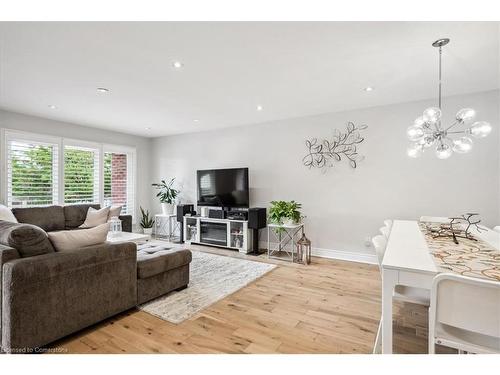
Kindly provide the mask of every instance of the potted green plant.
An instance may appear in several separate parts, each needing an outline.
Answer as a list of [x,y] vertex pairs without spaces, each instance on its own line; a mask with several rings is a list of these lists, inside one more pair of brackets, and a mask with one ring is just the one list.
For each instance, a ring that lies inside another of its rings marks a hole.
[[272,201],[268,216],[269,222],[274,224],[285,225],[289,225],[298,224],[302,218],[300,210],[301,208],[301,204],[294,201]]
[[152,235],[152,229],[155,221],[153,217],[150,214],[148,210],[144,210],[141,206],[140,208],[141,214],[141,218],[140,225],[143,229],[144,234]]
[[159,183],[154,183],[151,185],[159,191],[156,195],[159,199],[162,207],[162,211],[164,215],[169,215],[173,214],[175,201],[180,191],[172,187],[174,183],[175,178],[173,178],[167,183],[164,179]]

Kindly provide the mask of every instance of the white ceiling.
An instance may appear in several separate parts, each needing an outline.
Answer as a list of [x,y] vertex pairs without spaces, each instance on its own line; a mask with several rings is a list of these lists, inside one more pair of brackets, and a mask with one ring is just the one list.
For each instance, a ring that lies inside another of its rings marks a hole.
[[[0,24],[0,107],[8,110],[144,136],[157,136],[198,131],[357,108],[431,98],[437,94],[437,50],[430,46],[434,39],[450,37],[452,42],[444,49],[444,95],[452,95],[498,88],[499,32],[497,23],[471,22],[343,22],[316,23],[306,22],[241,23],[171,22],[146,23],[138,22],[104,23],[84,22],[4,23]],[[185,64],[181,70],[175,70],[171,63],[178,60]],[[96,91],[97,86],[111,89],[109,94],[101,94]],[[369,93],[362,89],[371,85],[376,89]],[[263,105],[263,111],[256,111],[256,105]],[[57,109],[50,109],[48,105],[56,105]]]

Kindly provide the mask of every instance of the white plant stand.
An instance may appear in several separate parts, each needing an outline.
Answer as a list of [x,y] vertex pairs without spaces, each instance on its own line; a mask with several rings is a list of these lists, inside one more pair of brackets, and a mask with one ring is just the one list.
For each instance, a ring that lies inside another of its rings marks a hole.
[[166,215],[162,214],[156,214],[155,217],[154,238],[156,239],[165,238],[171,240],[175,238],[176,232],[180,234],[180,227],[177,221],[177,214],[170,214]]
[[[267,246],[268,250],[268,258],[271,258],[296,262],[297,258],[296,252],[297,242],[304,233],[304,223],[294,224],[290,225],[286,224],[281,225],[277,224],[268,224],[267,228],[268,236]],[[280,228],[283,229],[278,233],[275,231]],[[276,242],[271,241],[274,238]]]

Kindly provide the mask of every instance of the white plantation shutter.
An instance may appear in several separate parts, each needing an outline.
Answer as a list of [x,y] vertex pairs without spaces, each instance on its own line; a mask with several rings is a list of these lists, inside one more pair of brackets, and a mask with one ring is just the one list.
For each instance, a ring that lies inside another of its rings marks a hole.
[[64,204],[89,203],[99,203],[100,199],[99,188],[100,165],[99,148],[95,148],[75,145],[64,145]]
[[117,146],[104,146],[104,178],[104,205],[123,205],[121,214],[127,214],[134,215],[134,204],[135,200],[134,177],[135,176],[134,163],[135,152],[128,149]]
[[58,203],[58,196],[59,188],[58,184],[59,170],[59,146],[57,142],[45,141],[39,137],[26,135],[19,133],[7,133],[5,138],[6,146],[6,191],[7,205],[10,207],[26,207],[50,205]]
[[103,206],[108,205],[123,205],[122,213],[135,216],[135,199],[136,149],[132,147],[89,142],[42,135],[7,129],[0,129],[1,149],[0,157],[2,161],[1,166],[0,186],[1,194],[0,201],[4,201],[9,207],[22,207],[86,203],[99,203]]

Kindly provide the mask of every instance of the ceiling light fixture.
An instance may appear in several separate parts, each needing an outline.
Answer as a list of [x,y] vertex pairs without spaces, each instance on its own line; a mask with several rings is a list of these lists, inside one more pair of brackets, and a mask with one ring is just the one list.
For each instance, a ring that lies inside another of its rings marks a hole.
[[54,110],[58,108],[56,105],[48,105],[49,108]]
[[96,90],[101,93],[108,93],[110,90],[106,88],[102,87],[98,87]]
[[364,91],[369,92],[373,91],[375,89],[372,87],[366,87],[365,86]]
[[146,127],[145,130],[151,130],[151,127]]
[[[432,107],[428,108],[423,112],[423,116],[417,118],[412,126],[407,129],[407,135],[409,140],[413,142],[410,146],[407,151],[408,156],[415,158],[420,156],[426,149],[434,145],[436,146],[435,152],[438,159],[448,159],[454,152],[459,153],[468,153],[472,148],[473,142],[470,136],[477,138],[482,138],[487,136],[491,132],[492,128],[488,122],[482,121],[477,121],[468,126],[465,130],[449,131],[454,127],[458,125],[470,124],[477,113],[471,108],[465,108],[461,109],[456,113],[454,122],[450,125],[446,127],[442,126],[442,114],[441,110],[442,96],[442,47],[448,44],[450,40],[447,38],[443,38],[431,43],[433,47],[439,48],[439,72],[438,107]],[[459,137],[452,140],[451,135],[456,135]]]
[[263,110],[263,106],[259,105],[257,105],[256,110],[258,111],[262,111]]
[[199,121],[199,119],[194,119],[193,122],[198,123]]
[[183,63],[179,61],[174,61],[172,64],[172,65],[175,69],[179,69],[183,67]]

